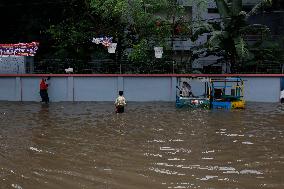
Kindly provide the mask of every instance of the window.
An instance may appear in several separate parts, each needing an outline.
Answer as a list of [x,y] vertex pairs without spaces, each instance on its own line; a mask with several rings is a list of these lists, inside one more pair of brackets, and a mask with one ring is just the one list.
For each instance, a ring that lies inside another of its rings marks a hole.
[[218,13],[218,9],[216,8],[208,8],[208,13]]

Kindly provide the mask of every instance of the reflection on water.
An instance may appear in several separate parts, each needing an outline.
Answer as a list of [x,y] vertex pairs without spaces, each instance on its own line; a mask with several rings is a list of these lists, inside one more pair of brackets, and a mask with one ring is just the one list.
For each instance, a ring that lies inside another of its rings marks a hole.
[[284,188],[284,107],[277,104],[249,104],[246,110],[239,111],[177,110],[172,103],[129,103],[125,114],[115,115],[112,103],[52,103],[48,105],[43,105],[36,103],[16,103],[0,102],[0,188],[33,189],[77,189],[82,188],[91,189],[143,189],[176,188],[229,189],[243,188],[251,189],[262,188],[279,189]]

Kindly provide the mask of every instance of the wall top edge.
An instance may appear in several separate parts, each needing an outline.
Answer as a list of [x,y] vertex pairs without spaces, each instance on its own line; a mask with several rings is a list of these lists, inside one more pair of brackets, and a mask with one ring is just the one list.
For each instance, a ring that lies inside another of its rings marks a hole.
[[0,74],[0,77],[284,77],[284,74]]

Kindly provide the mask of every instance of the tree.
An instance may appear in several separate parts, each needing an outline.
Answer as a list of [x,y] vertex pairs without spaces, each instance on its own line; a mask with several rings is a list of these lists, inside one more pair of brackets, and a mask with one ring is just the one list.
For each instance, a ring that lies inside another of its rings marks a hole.
[[248,23],[247,20],[250,16],[258,13],[263,7],[270,6],[273,0],[263,0],[255,6],[251,11],[247,13],[242,10],[242,0],[215,0],[222,22],[204,23],[200,24],[198,29],[196,29],[192,37],[193,40],[196,40],[198,36],[206,33],[209,34],[209,39],[206,43],[199,47],[197,51],[196,50],[197,57],[201,55],[207,56],[214,55],[222,57],[221,61],[230,62],[231,66],[231,72],[235,73],[239,67],[242,62],[250,59],[254,56],[249,50],[248,45],[245,40],[245,36],[248,34],[259,34],[263,35],[268,34],[269,30],[266,26],[262,25],[253,25]]
[[[93,52],[101,51],[100,47],[90,43],[91,37],[108,36],[112,36],[114,42],[118,42],[116,57],[118,61],[125,59],[138,63],[149,64],[153,64],[154,58],[154,46],[162,46],[166,49],[172,50],[170,40],[174,35],[183,35],[186,31],[188,23],[183,21],[183,7],[176,3],[176,0],[90,0],[73,0],[68,9],[70,13],[66,17],[61,23],[51,26],[48,31],[54,42],[57,54],[66,57],[77,55],[80,51],[83,56],[88,57],[88,53]],[[172,59],[166,53],[163,60]],[[74,4],[78,4],[78,8],[74,8]],[[113,58],[111,55],[105,55]]]
[[243,66],[243,71],[245,71],[247,67],[253,67],[254,72],[262,72],[267,73],[268,69],[272,72],[276,73],[280,73],[281,67],[282,65],[283,67],[284,55],[283,45],[284,43],[284,38],[280,39],[277,40],[279,41],[276,41],[270,38],[266,38],[268,39],[258,41],[250,47],[250,49],[253,53],[254,55],[252,59],[245,62]]

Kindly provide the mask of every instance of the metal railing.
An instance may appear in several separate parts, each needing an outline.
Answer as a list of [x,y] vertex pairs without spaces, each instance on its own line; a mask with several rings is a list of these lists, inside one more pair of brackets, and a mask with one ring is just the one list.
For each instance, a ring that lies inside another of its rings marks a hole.
[[98,60],[92,61],[73,60],[69,59],[67,60],[53,59],[45,59],[35,62],[34,73],[49,73],[58,74],[65,73],[65,68],[73,68],[74,73],[87,74],[120,74],[135,73],[140,74],[173,73],[191,73],[191,65],[187,62],[165,61],[141,62],[119,61],[117,62],[111,59]]
[[[205,65],[198,67],[192,67],[191,62],[168,61],[164,61],[159,60],[151,62],[131,62],[126,60],[117,62],[111,59],[88,61],[68,59],[63,60],[59,59],[43,59],[45,60],[36,61],[34,64],[34,73],[43,74],[47,74],[51,73],[56,74],[60,74],[65,73],[65,69],[69,67],[74,69],[74,73],[81,74],[173,74],[192,74],[190,73],[219,74],[224,73],[224,70],[222,70],[222,64],[213,63],[209,65]],[[278,74],[283,73],[283,68],[284,62],[282,64],[271,62],[265,61],[267,62],[259,63],[256,65],[249,65],[243,64],[238,68],[237,73],[273,73]]]

